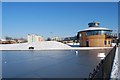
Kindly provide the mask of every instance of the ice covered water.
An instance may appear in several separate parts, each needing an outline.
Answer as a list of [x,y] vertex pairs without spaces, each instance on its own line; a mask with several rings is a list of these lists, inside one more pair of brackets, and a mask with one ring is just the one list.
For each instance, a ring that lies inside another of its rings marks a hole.
[[50,50],[52,51],[2,51],[2,69],[3,73],[2,74],[3,78],[87,78],[90,72],[94,71],[93,70],[100,61],[101,60],[100,57],[97,57],[98,53],[103,52],[105,53],[105,55],[111,50],[78,50],[76,56],[76,50],[66,50],[54,51]]

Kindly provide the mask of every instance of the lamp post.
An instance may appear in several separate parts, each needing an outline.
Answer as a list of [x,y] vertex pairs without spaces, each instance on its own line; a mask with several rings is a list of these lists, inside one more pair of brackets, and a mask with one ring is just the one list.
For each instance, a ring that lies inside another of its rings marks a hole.
[[52,39],[52,34],[54,32],[50,32],[50,36],[51,36],[50,38]]

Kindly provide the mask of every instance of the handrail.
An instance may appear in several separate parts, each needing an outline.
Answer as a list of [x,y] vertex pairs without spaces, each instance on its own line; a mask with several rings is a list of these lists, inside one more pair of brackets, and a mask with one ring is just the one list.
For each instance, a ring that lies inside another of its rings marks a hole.
[[107,80],[105,79],[109,80],[110,78],[110,76],[112,69],[114,58],[115,57],[116,45],[108,54],[102,61],[101,59],[101,62],[95,67],[97,68],[94,68],[92,73],[89,74],[89,80],[96,80],[96,78],[99,78],[101,80]]

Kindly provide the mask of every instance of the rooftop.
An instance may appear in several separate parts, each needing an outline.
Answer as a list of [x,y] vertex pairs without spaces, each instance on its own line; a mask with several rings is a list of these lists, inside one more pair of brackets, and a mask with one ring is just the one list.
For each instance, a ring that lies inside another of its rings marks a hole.
[[89,28],[79,31],[82,32],[94,30],[102,30],[113,31],[107,28],[97,27],[89,27]]
[[82,32],[94,30],[102,30],[113,31],[107,28],[103,28],[99,26],[101,24],[98,22],[93,21],[93,22],[88,23],[89,28],[79,31]]

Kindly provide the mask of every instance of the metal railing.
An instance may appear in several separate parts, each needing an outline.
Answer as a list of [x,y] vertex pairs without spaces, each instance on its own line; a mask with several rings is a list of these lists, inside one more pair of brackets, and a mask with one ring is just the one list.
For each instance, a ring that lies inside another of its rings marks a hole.
[[96,67],[93,71],[93,72],[89,74],[89,80],[94,80],[98,79],[103,80],[109,80],[110,78],[111,73],[114,59],[115,56],[116,46],[108,53],[108,55],[102,60],[101,61]]

